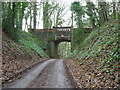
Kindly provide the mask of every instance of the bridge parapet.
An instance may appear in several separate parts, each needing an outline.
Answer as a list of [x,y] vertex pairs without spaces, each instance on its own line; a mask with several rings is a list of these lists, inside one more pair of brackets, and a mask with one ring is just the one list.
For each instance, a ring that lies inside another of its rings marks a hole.
[[[45,41],[51,41],[52,40],[53,41],[59,38],[60,39],[61,38],[62,39],[66,39],[70,40],[71,34],[71,27],[54,27],[51,29],[37,29],[35,32],[36,35],[40,38]],[[91,32],[93,28],[83,28],[84,32],[86,33],[90,33]],[[77,28],[73,28],[73,31],[76,32]],[[62,35],[65,37],[63,38],[59,37]]]
[[65,32],[70,32],[71,31],[71,27],[53,27],[53,29],[54,29],[58,32],[62,32],[60,31]]
[[66,39],[70,40],[70,38],[71,40],[70,35],[66,36],[62,35],[64,36],[60,35],[62,36],[57,35],[59,36],[55,35],[55,40],[64,39]]

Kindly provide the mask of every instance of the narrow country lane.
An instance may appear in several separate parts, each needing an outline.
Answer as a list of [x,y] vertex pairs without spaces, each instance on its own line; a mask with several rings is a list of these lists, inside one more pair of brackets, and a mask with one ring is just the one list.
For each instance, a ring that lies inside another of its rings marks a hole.
[[73,86],[70,80],[66,70],[63,63],[63,59],[50,59],[52,60],[45,61],[45,62],[40,64],[33,68],[21,78],[12,83],[9,87],[12,88],[73,88]]
[[56,60],[56,61],[49,64],[44,70],[41,74],[42,75],[38,75],[40,76],[34,80],[29,86],[31,88],[38,88],[36,87],[43,88],[72,88],[73,87],[69,79],[69,76],[68,76],[64,66],[63,63],[63,59],[60,59]]

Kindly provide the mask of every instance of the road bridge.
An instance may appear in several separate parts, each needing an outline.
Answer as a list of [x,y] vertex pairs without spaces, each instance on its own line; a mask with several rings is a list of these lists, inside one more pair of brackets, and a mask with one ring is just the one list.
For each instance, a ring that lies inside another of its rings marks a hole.
[[[44,41],[48,42],[48,47],[46,49],[47,54],[51,57],[54,58],[58,58],[58,49],[59,43],[64,42],[71,42],[71,35],[72,27],[54,27],[51,29],[35,29],[37,30],[33,33],[36,34],[38,38],[42,39]],[[90,33],[92,29],[93,28],[85,28],[83,29],[85,33]],[[75,31],[76,31],[76,28],[72,29]]]

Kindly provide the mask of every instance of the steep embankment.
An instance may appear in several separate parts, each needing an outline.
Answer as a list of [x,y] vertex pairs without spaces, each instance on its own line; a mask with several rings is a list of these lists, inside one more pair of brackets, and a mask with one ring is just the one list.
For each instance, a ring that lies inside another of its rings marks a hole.
[[87,88],[100,87],[104,88],[113,87],[118,87],[119,82],[120,83],[118,79],[118,42],[118,23],[116,22],[109,22],[111,23],[107,23],[103,26],[98,29],[91,32],[89,36],[84,40],[80,46],[69,55],[67,55],[71,58],[75,58],[72,60],[66,60],[65,63],[67,66],[69,70],[69,72],[72,76],[73,79],[77,86],[78,87],[83,87]]
[[31,49],[35,51],[42,57],[48,57],[48,55],[42,50],[46,48],[46,43],[37,38],[35,35],[25,32],[21,32],[23,31],[19,32],[20,34],[19,39],[19,43],[23,45],[24,45],[24,47]]
[[31,34],[23,32],[21,32],[20,35],[19,43],[14,42],[9,36],[4,33],[2,35],[2,67],[3,73],[1,79],[2,77],[2,80],[3,86],[12,81],[16,79],[16,77],[19,77],[21,73],[22,72],[27,69],[36,64],[39,62],[43,61],[47,59],[47,55],[45,53],[42,48],[45,48],[45,43],[44,43],[41,41],[36,38],[38,37],[36,37]]

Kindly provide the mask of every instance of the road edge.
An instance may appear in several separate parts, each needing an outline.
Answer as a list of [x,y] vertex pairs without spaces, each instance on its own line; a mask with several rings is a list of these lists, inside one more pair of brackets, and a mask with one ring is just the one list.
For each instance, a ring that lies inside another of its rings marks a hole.
[[[25,72],[29,71],[29,70],[37,65],[46,61],[50,59],[46,58],[48,59],[45,58],[41,61],[37,62],[31,66],[30,66],[27,68],[15,74],[14,76],[10,77],[8,78],[10,79],[5,80],[7,81],[2,82],[2,87],[6,87],[7,86],[11,83],[18,79],[20,79],[23,74],[25,74]],[[13,80],[13,78],[14,78],[14,79]]]
[[74,80],[72,75],[66,63],[66,59],[64,59],[63,63],[67,73],[68,73],[68,76],[71,82],[71,84],[75,87],[73,88],[78,88],[77,84]]

